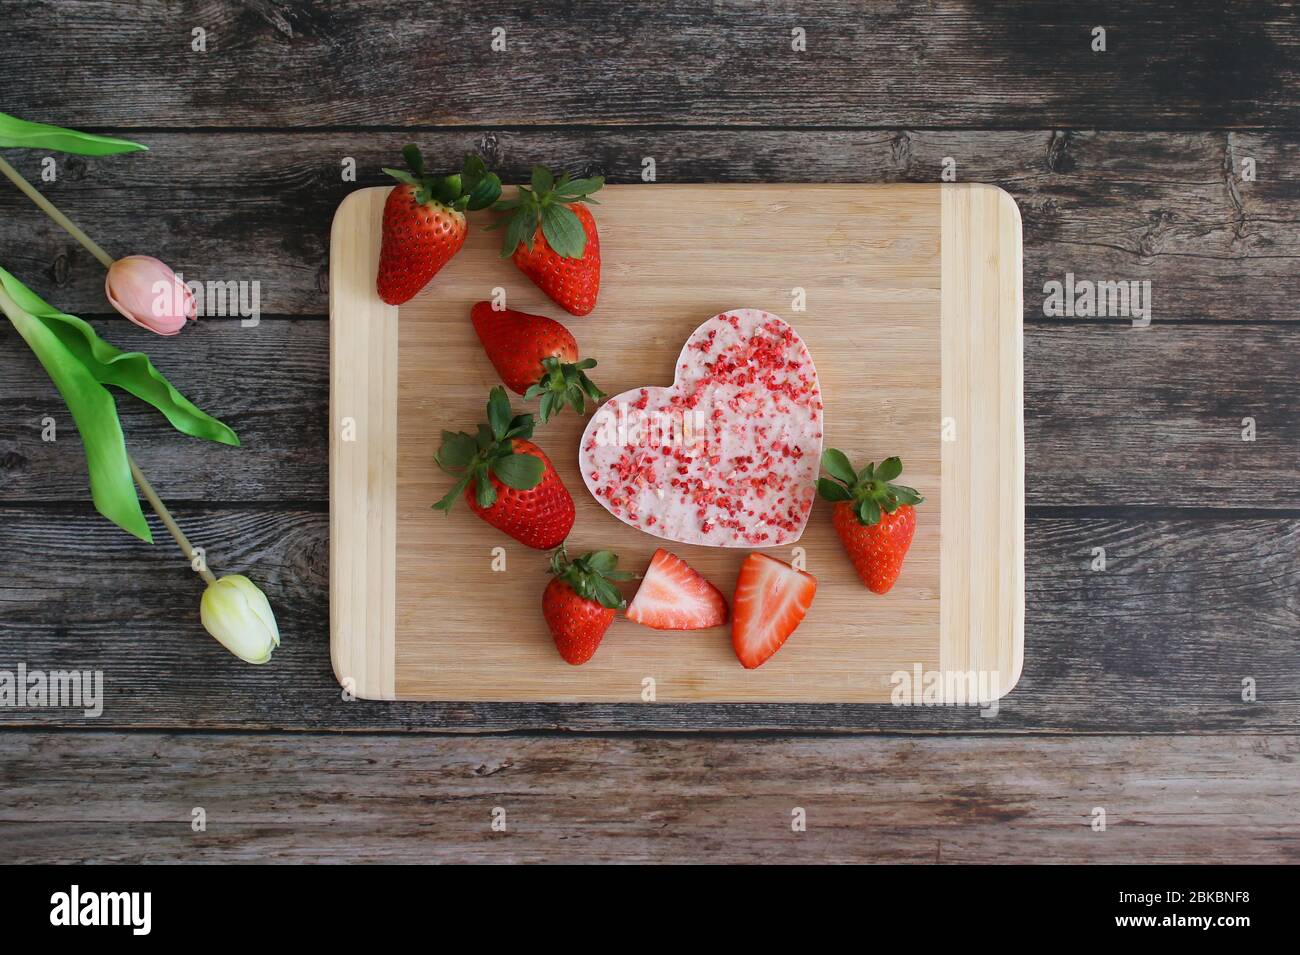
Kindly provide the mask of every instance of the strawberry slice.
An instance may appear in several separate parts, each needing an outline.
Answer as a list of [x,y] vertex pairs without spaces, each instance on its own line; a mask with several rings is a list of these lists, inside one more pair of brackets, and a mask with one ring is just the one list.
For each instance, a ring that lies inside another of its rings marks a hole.
[[728,613],[726,600],[720,591],[679,557],[661,548],[656,551],[633,600],[626,610],[626,618],[645,626],[662,630],[696,630],[720,625],[726,622]]
[[785,563],[760,553],[751,553],[742,564],[733,599],[733,621],[732,628],[733,648],[740,662],[747,669],[757,668],[773,655],[802,621],[813,600],[816,590],[816,578]]

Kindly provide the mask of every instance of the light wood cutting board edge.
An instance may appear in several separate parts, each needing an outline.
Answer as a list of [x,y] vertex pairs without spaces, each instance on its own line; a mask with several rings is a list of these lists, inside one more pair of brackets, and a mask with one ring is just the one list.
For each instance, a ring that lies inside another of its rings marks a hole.
[[[988,673],[995,698],[1006,695],[1019,680],[1023,665],[1024,577],[1024,523],[1022,229],[1016,202],[1000,188],[975,184],[943,184],[941,190],[942,427],[948,429],[942,447],[941,588],[940,673]],[[395,604],[397,341],[398,309],[381,303],[374,291],[383,203],[389,189],[377,186],[352,193],[338,206],[331,233],[330,294],[331,348],[330,446],[331,660],[336,677],[346,690],[362,699],[396,699]]]

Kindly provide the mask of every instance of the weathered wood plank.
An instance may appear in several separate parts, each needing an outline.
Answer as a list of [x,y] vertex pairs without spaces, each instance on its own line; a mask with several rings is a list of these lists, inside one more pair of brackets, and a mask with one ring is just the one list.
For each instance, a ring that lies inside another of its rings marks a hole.
[[[1288,732],[1300,728],[1300,519],[1245,520],[1033,517],[1027,523],[1027,609],[1024,677],[993,717],[965,708],[871,706],[430,704],[345,701],[331,674],[327,642],[327,516],[323,511],[289,512],[185,506],[176,514],[218,573],[244,572],[264,586],[280,620],[284,641],[271,664],[253,668],[235,660],[206,635],[196,619],[200,584],[167,543],[143,546],[86,512],[11,507],[0,510],[0,668],[103,670],[104,710],[98,719],[86,719],[78,709],[0,709],[0,722],[12,725],[389,730],[636,729],[1029,732],[1054,731],[1113,732]],[[1106,570],[1091,570],[1095,548],[1105,548]],[[1242,702],[1245,680],[1254,680],[1257,702]]]
[[[542,11],[491,0],[468,9],[395,0],[253,3],[214,2],[180,15],[166,0],[122,4],[60,1],[6,4],[7,109],[51,122],[149,127],[561,123],[573,122],[733,124],[981,126],[1040,125],[1105,126],[1119,119],[1136,127],[1295,125],[1300,113],[1296,10],[1288,4],[1238,4],[1229,11],[1211,0],[1151,0],[1096,12],[1038,0],[991,5],[828,2],[687,2],[629,7],[585,0]],[[190,52],[193,29],[206,30],[206,52]],[[1106,28],[1106,51],[1093,51],[1093,28]],[[806,50],[793,50],[796,27],[806,32]],[[505,51],[492,50],[496,29],[504,30]]]
[[[256,327],[243,328],[237,319],[201,321],[179,336],[163,339],[116,316],[93,323],[104,338],[127,350],[146,350],[159,370],[200,407],[229,424],[241,438],[240,449],[180,436],[155,409],[125,393],[118,393],[118,406],[129,450],[165,499],[216,501],[325,501],[328,495],[327,434],[328,380],[328,325],[322,320],[264,320]],[[89,501],[84,454],[74,421],[46,374],[7,321],[0,329],[0,465],[0,500]],[[45,419],[53,419],[55,441],[46,440]]]
[[[472,862],[1181,862],[1294,863],[1299,857],[1300,739],[1144,736],[1020,739],[871,738],[728,739],[500,737],[432,738],[51,733],[35,732],[0,736],[0,833],[10,862]],[[205,832],[190,828],[196,807],[205,810]],[[795,808],[803,809],[807,831],[791,830]],[[493,810],[504,810],[505,831],[492,831]],[[1105,810],[1105,831],[1092,828],[1097,808]]]
[[[643,158],[652,157],[659,182],[810,181],[854,182],[939,181],[945,158],[953,159],[960,180],[996,183],[1011,191],[1021,206],[1025,235],[1026,317],[1043,317],[1044,284],[1074,272],[1080,279],[1150,281],[1153,320],[1296,320],[1300,289],[1300,240],[1292,224],[1300,219],[1300,137],[1293,133],[1217,132],[1161,133],[1038,131],[1034,132],[622,129],[591,129],[405,132],[142,134],[151,152],[93,160],[63,158],[58,180],[40,188],[113,254],[156,253],[192,279],[260,281],[263,313],[289,315],[327,313],[328,229],[336,204],[357,185],[342,180],[342,161],[354,158],[360,185],[382,183],[381,165],[393,165],[403,142],[419,140],[434,168],[458,164],[466,152],[480,152],[511,181],[523,180],[534,161],[578,171],[600,171],[616,182],[641,182]],[[102,267],[14,190],[0,188],[0,242],[4,265],[69,311],[105,312]],[[7,155],[29,178],[38,179],[42,155],[19,151]],[[1240,182],[1246,159],[1254,160],[1256,181]]]
[[[1119,325],[1030,324],[1025,329],[1025,400],[1028,504],[1032,505],[1152,505],[1289,508],[1300,506],[1294,475],[1300,471],[1300,326],[1290,325],[1154,325],[1141,330]],[[116,318],[94,322],[104,336],[122,347],[147,349],[160,369],[198,403],[236,429],[245,444],[238,450],[180,437],[151,409],[127,395],[118,400],[130,448],[167,499],[224,502],[326,501],[328,492],[327,433],[328,325],[320,320],[265,320],[254,329],[233,320],[202,321],[176,338],[162,339]],[[39,365],[6,322],[0,335],[0,502],[80,502],[90,500],[80,442],[70,417]],[[57,441],[42,441],[42,421],[48,416],[56,421]],[[1255,441],[1242,441],[1243,418],[1255,418]]]

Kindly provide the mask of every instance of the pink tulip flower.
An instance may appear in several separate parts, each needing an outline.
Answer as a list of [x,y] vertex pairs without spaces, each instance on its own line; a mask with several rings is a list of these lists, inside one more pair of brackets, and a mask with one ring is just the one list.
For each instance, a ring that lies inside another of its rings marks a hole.
[[178,334],[189,320],[196,318],[196,306],[192,291],[164,262],[150,256],[134,255],[114,261],[108,271],[105,284],[106,296],[114,308],[133,323],[165,336]]

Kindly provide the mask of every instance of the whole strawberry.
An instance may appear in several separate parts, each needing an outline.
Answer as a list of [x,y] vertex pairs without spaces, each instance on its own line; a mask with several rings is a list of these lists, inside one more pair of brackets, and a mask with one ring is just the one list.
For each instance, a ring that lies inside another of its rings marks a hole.
[[399,305],[413,298],[462,247],[469,232],[464,211],[486,208],[500,197],[500,182],[495,174],[488,172],[480,157],[467,156],[461,173],[444,176],[427,175],[417,146],[409,145],[403,149],[403,155],[412,172],[387,168],[382,170],[400,182],[387,197],[383,215],[381,252],[376,285],[381,299],[390,305]]
[[878,468],[873,463],[856,473],[846,455],[836,449],[828,449],[822,456],[822,468],[832,477],[818,479],[818,490],[821,497],[834,503],[833,525],[860,579],[872,592],[886,594],[898,579],[903,561],[915,534],[916,520],[914,506],[925,500],[914,488],[890,483],[902,473],[901,459],[894,456],[883,461]]
[[544,166],[533,167],[530,186],[519,186],[518,197],[496,203],[495,209],[512,213],[507,221],[502,257],[511,257],[519,269],[559,306],[577,316],[587,315],[595,308],[600,279],[600,244],[594,217],[581,203],[597,203],[589,195],[603,186],[603,176],[572,180],[564,173],[558,179]]
[[596,365],[595,359],[579,360],[578,345],[572,334],[560,323],[548,317],[506,309],[496,310],[489,301],[475,303],[471,310],[472,323],[489,359],[507,387],[529,400],[540,398],[539,414],[542,422],[546,422],[567,404],[580,414],[584,414],[587,397],[597,403],[606,396],[586,375],[585,370]]
[[442,443],[435,460],[442,469],[458,476],[455,486],[433,507],[448,512],[458,497],[463,495],[472,511],[492,526],[530,547],[547,551],[561,544],[571,530],[575,516],[574,502],[545,453],[529,440],[533,430],[532,414],[513,415],[504,388],[493,388],[487,406],[488,423],[480,424],[476,437],[463,432],[442,432]]
[[618,557],[610,551],[591,552],[569,562],[562,546],[552,557],[551,572],[554,576],[544,591],[542,599],[543,615],[552,634],[558,651],[565,661],[573,665],[583,664],[593,656],[615,615],[626,603],[611,581],[631,579],[634,575],[616,570]]

